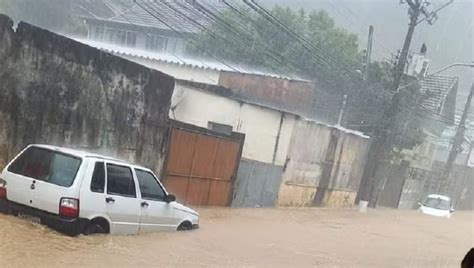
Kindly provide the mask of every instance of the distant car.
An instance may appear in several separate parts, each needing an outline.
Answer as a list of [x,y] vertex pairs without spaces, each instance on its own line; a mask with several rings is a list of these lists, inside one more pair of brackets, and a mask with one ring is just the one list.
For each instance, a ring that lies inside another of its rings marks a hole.
[[430,194],[425,198],[423,202],[418,202],[419,208],[418,210],[425,214],[433,216],[443,217],[450,218],[452,213],[454,212],[454,208],[452,206],[450,197],[442,195],[434,194]]
[[11,214],[46,225],[61,232],[71,235],[99,233],[128,234],[166,230],[186,230],[198,228],[199,216],[197,212],[176,202],[174,195],[169,194],[151,170],[119,160],[99,155],[63,148],[45,145],[30,145],[9,163],[0,175],[0,211]]

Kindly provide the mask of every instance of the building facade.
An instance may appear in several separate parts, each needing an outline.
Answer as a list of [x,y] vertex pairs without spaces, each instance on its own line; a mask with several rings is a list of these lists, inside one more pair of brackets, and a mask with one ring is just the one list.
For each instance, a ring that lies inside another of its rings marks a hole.
[[369,138],[360,133],[307,120],[293,113],[246,100],[243,96],[224,87],[187,81],[177,80],[170,111],[170,118],[224,133],[240,132],[246,135],[232,198],[232,207],[289,206],[326,206],[345,207],[352,206],[360,183],[369,143]]

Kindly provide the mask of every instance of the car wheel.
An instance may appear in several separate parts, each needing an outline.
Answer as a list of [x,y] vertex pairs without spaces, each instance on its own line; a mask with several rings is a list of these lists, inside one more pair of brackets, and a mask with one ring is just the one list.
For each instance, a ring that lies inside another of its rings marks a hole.
[[184,231],[191,230],[192,228],[192,226],[190,222],[184,222],[180,224],[177,229],[179,231]]
[[89,224],[85,229],[83,233],[84,235],[99,234],[106,233],[105,228],[99,224],[95,223],[91,223],[93,224]]

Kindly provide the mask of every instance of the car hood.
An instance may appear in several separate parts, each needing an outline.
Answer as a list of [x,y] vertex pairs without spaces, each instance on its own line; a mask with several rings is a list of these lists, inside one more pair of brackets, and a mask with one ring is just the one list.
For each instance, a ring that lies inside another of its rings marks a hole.
[[420,209],[424,214],[435,216],[444,217],[448,216],[450,213],[450,211],[448,210],[443,210],[421,206]]
[[195,215],[195,216],[199,216],[199,213],[196,211],[192,209],[177,202],[174,202],[174,209],[178,210]]

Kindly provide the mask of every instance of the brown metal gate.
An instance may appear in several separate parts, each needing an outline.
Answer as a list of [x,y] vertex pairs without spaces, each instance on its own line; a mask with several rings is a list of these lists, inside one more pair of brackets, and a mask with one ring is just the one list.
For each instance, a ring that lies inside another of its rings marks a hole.
[[201,206],[228,206],[230,202],[232,193],[233,183],[240,159],[243,140],[243,135],[238,134],[236,138],[227,137],[210,134],[210,131],[195,127],[191,129],[172,127],[165,170],[165,176],[164,183],[168,191],[176,195],[178,201],[185,204]]

